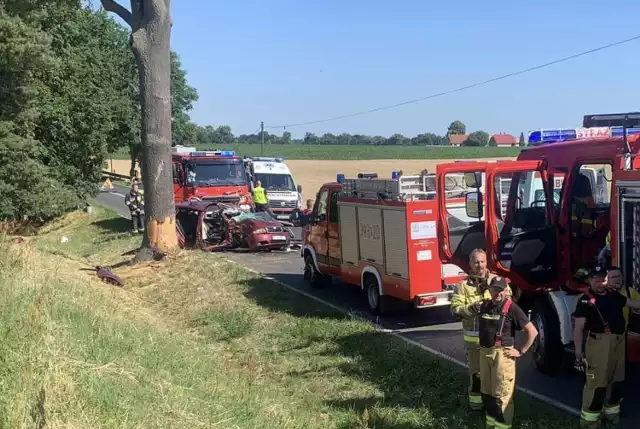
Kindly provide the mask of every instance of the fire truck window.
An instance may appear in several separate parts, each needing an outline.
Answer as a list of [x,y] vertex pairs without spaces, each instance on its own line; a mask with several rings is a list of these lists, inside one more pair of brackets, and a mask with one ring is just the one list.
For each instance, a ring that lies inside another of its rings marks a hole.
[[[519,232],[523,230],[531,230],[544,227],[550,224],[547,217],[546,204],[546,194],[541,176],[538,171],[527,171],[523,172],[508,173],[497,175],[495,179],[496,194],[496,200],[501,202],[497,215],[510,227],[508,231]],[[510,229],[515,227],[514,231]]]
[[173,170],[173,181],[175,184],[179,184],[180,182],[180,164],[176,163],[174,163],[172,164]]
[[[464,180],[464,175],[461,173],[451,173],[444,176],[445,183],[447,223],[449,232],[449,243],[452,254],[457,258],[467,261],[471,251],[476,248],[485,248],[484,219],[477,219],[468,217],[466,213],[465,202],[466,193],[478,191],[474,188],[466,188]],[[484,192],[484,185],[479,191]]]
[[322,219],[326,218],[327,208],[328,190],[323,190],[318,198],[317,198],[314,209],[314,212],[318,218]]
[[332,192],[331,196],[331,200],[329,218],[330,223],[338,223],[338,209],[337,202],[338,192]]

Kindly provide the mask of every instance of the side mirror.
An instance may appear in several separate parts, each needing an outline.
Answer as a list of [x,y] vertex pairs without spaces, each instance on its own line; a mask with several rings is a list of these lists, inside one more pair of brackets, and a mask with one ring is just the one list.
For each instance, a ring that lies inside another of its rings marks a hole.
[[297,188],[297,191],[300,195],[302,192],[302,186],[299,184],[298,183],[296,190]]
[[469,173],[464,173],[464,180],[466,187],[471,188],[477,188],[475,189],[482,187],[482,174],[479,172],[473,172]]
[[481,219],[483,216],[483,207],[482,194],[479,192],[470,192],[465,195],[465,203],[466,215],[471,218],[476,219]]

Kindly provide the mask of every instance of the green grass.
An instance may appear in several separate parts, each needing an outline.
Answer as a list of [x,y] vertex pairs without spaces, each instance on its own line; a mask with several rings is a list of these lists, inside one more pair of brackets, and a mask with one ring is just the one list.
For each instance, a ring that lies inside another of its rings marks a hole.
[[[470,159],[500,157],[516,157],[521,150],[517,147],[513,148],[491,147],[446,147],[436,146],[430,147],[400,146],[396,147],[390,146],[359,146],[335,145],[337,146],[264,144],[264,156],[275,156],[298,160],[356,160],[379,159]],[[261,156],[261,150],[260,145],[242,144],[236,144],[217,148],[236,151],[241,156]],[[113,155],[114,159],[129,159],[127,150],[121,150]],[[215,148],[206,146],[196,146],[201,150],[211,150]]]
[[[210,254],[197,251],[181,253],[164,262],[116,269],[126,283],[124,290],[98,282],[92,272],[81,271],[83,261],[112,263],[124,259],[118,255],[135,247],[139,239],[122,232],[126,221],[99,209],[92,218],[79,212],[46,228],[36,239],[11,246],[3,237],[0,243],[0,326],[4,333],[0,345],[0,428],[43,428],[33,422],[45,417],[48,428],[208,428],[457,429],[484,427],[483,418],[465,410],[466,376],[457,366],[433,357],[386,334],[375,331],[369,324],[351,319]],[[516,395],[517,426],[521,428],[575,428],[576,419],[522,395]],[[72,239],[60,244],[61,235]]]

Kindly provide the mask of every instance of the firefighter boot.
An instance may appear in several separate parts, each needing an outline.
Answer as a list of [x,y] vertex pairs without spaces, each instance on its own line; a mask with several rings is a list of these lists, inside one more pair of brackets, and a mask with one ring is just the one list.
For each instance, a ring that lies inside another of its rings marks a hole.
[[495,347],[491,348],[482,348],[480,352],[481,386],[483,401],[486,412],[486,428],[509,429],[512,427],[514,416],[513,396],[515,388],[515,377],[516,369],[515,360],[505,355],[505,348],[501,347]]
[[581,412],[580,427],[584,429],[601,428],[601,415],[606,401],[611,363],[610,356],[611,334],[594,334],[590,333],[587,342],[585,351],[586,355],[587,368],[585,372],[586,380],[583,392],[582,408]]
[[482,411],[484,407],[483,406],[481,392],[480,365],[480,351],[479,344],[476,342],[465,341],[465,346],[469,371],[470,384],[468,390],[469,407],[474,411]]

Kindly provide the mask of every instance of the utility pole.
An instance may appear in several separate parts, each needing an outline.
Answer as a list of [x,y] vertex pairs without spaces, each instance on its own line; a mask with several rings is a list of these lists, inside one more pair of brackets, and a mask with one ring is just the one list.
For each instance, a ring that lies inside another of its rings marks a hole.
[[264,123],[262,120],[261,125],[261,156],[264,156]]

